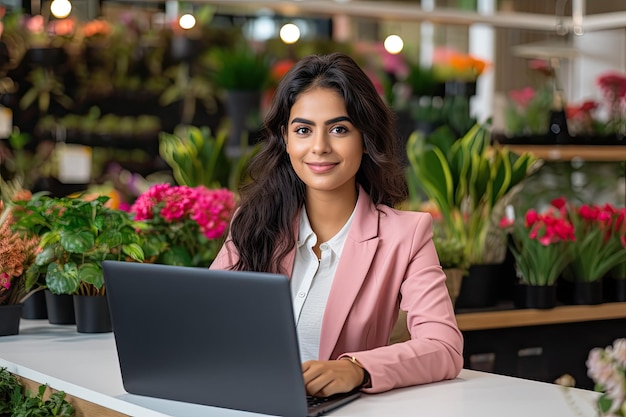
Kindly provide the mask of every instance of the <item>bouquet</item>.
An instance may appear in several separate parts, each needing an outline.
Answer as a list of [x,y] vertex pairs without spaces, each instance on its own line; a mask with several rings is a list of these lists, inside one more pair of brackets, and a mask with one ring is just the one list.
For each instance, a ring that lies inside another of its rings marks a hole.
[[[519,221],[513,224],[511,251],[514,257],[517,270],[522,282],[528,285],[544,286],[555,285],[557,279],[571,261],[572,248],[571,243],[575,241],[574,226],[567,220],[564,199],[557,199],[552,201],[550,208],[542,213],[538,213],[535,209],[531,209],[526,212],[523,222]],[[507,226],[506,221],[500,226]]]
[[590,282],[603,278],[608,272],[626,259],[626,208],[617,209],[608,203],[602,206],[585,204],[580,206],[570,205],[568,214],[575,228],[576,242],[574,246],[574,254],[569,272],[575,281]]
[[588,369],[588,375],[595,383],[595,390],[603,393],[596,402],[601,416],[626,417],[626,339],[622,338],[614,341],[613,345],[605,348],[595,348],[590,351],[586,364]]
[[192,187],[184,186],[172,186],[168,184],[156,184],[140,195],[130,209],[136,221],[142,221],[145,225],[141,231],[158,246],[156,263],[184,266],[199,266],[208,267],[217,254],[235,206],[234,194],[227,189],[209,189],[203,186]]

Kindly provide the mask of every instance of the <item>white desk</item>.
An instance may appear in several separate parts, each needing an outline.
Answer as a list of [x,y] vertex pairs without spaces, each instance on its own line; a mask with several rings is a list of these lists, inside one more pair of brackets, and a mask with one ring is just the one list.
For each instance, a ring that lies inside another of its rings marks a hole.
[[[75,326],[51,325],[45,320],[22,320],[20,335],[0,337],[0,367],[5,367],[15,374],[50,386],[71,395],[128,415],[139,417],[159,417],[170,416],[191,417],[198,416],[236,417],[259,416],[258,414],[131,395],[124,392],[118,363],[113,334],[81,334],[76,332]],[[392,416],[397,417],[433,416],[444,417],[474,416],[479,417],[568,417],[595,416],[594,403],[597,393],[575,389],[570,390],[569,400],[560,386],[467,370],[463,370],[456,380],[396,390],[374,395],[367,395],[333,412],[331,416],[370,417]],[[567,401],[574,401],[574,406]]]

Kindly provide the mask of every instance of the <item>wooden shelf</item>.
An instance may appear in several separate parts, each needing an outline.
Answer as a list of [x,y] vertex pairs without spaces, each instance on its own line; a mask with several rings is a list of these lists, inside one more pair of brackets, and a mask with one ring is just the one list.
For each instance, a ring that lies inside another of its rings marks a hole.
[[516,327],[531,326],[578,322],[599,320],[626,319],[626,303],[605,303],[598,305],[591,305],[561,306],[547,310],[523,309],[466,313],[458,313],[456,317],[459,328],[463,331],[483,330]]
[[595,161],[599,162],[606,161],[610,161],[619,162],[626,161],[626,146],[619,145],[613,146],[573,145],[512,145],[502,144],[517,153],[529,152],[540,158],[549,161],[569,161],[573,159],[580,159],[588,161]]

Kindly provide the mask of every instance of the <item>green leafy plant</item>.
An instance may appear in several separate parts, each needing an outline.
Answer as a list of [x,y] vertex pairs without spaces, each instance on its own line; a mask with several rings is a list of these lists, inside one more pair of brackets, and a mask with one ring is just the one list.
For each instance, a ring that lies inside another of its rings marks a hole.
[[510,247],[515,260],[516,269],[522,282],[528,285],[539,286],[548,286],[555,285],[558,278],[571,261],[573,252],[573,243],[575,239],[574,227],[569,221],[562,205],[556,199],[546,212],[539,213],[534,209],[529,209],[522,218],[517,218],[511,226],[505,221],[503,226],[511,227],[512,241]]
[[270,64],[267,56],[261,53],[254,52],[246,43],[242,42],[233,48],[214,48],[209,54],[208,59],[212,69],[210,77],[216,85],[224,90],[235,90],[239,91],[252,90],[261,90],[265,88],[270,78]]
[[0,416],[23,417],[70,417],[74,415],[75,411],[74,407],[65,399],[66,395],[63,391],[58,391],[51,394],[48,399],[44,399],[44,395],[48,386],[44,384],[40,385],[37,394],[33,396],[30,392],[24,392],[22,385],[16,376],[3,367],[0,370]]
[[521,182],[539,167],[538,159],[528,153],[520,155],[510,151],[507,147],[490,146],[490,135],[486,125],[477,124],[458,140],[445,131],[440,130],[428,138],[416,132],[412,134],[407,143],[407,152],[411,182],[419,186],[440,211],[446,228],[445,234],[454,237],[463,243],[466,261],[472,264],[499,263],[503,260],[506,246],[504,242],[505,235],[497,226],[507,203],[519,189]]
[[104,295],[105,289],[101,264],[106,259],[144,261],[143,239],[136,231],[137,226],[125,212],[108,208],[105,204],[109,198],[105,196],[98,197],[91,201],[68,197],[56,198],[38,194],[28,201],[16,202],[16,208],[13,212],[15,219],[15,229],[23,233],[40,237],[40,251],[35,260],[35,264],[26,271],[28,285],[33,285],[40,273],[45,273],[45,286],[55,294]]
[[159,149],[160,155],[172,169],[174,178],[178,184],[193,187],[202,185],[208,188],[215,188],[226,187],[232,190],[238,189],[240,183],[244,180],[243,176],[244,168],[251,158],[259,149],[258,145],[248,149],[242,145],[242,153],[236,157],[229,157],[225,151],[225,145],[228,133],[225,129],[221,129],[215,137],[208,127],[180,126],[175,129],[174,133],[163,132],[159,133]]

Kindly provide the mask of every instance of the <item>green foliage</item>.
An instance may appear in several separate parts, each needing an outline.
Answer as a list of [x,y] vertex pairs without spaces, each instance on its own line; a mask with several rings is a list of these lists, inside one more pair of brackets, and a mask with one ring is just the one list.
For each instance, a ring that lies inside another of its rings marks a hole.
[[210,77],[216,85],[225,90],[235,90],[239,91],[248,90],[261,90],[266,86],[269,81],[270,73],[270,63],[268,57],[265,55],[254,51],[243,42],[233,48],[215,48],[209,52],[208,59],[212,69]]
[[39,385],[38,393],[34,396],[29,392],[23,394],[23,389],[21,384],[17,378],[5,368],[0,368],[0,415],[10,415],[13,417],[69,417],[73,416],[75,411],[73,406],[65,400],[65,393],[62,391],[55,392],[45,401],[43,397],[47,387],[46,385]]
[[29,201],[16,202],[16,208],[13,213],[15,220],[14,229],[24,233],[41,237],[41,252],[37,255],[34,266],[27,271],[27,285],[36,283],[38,274],[45,274],[45,286],[54,294],[104,295],[105,290],[101,262],[106,259],[144,261],[143,237],[136,232],[136,225],[125,212],[109,208],[104,205],[109,197],[102,196],[90,201],[70,197],[54,198],[40,194],[35,196]]
[[538,167],[537,159],[528,153],[520,155],[512,152],[507,147],[490,147],[490,135],[485,125],[477,124],[461,138],[457,140],[449,133],[440,130],[429,139],[417,132],[411,135],[407,144],[407,152],[412,178],[441,212],[446,235],[456,239],[463,243],[466,261],[472,264],[501,262],[504,255],[504,233],[498,230],[498,223],[503,213],[505,205],[519,188],[519,184]]
[[224,150],[228,133],[225,129],[221,129],[215,137],[208,127],[180,126],[175,129],[174,133],[161,132],[159,136],[159,147],[160,155],[172,169],[174,177],[178,185],[183,185],[191,187],[202,185],[210,189],[225,187],[235,191],[243,179],[243,173],[246,165],[250,159],[259,149],[258,145],[246,151],[242,144],[243,153],[238,157],[229,157]]

